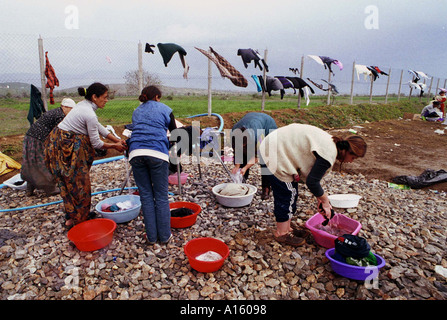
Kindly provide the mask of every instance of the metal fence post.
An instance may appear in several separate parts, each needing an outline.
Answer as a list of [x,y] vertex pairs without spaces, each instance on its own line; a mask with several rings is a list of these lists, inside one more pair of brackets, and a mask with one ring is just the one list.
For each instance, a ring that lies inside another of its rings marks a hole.
[[40,66],[41,83],[42,93],[42,98],[45,110],[48,111],[47,100],[46,90],[45,71],[45,59],[43,45],[43,40],[39,34],[38,45],[39,56]]

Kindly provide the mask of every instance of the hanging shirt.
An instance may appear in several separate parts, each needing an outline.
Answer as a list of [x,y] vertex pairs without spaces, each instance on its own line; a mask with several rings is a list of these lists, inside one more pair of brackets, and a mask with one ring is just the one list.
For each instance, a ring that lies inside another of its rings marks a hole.
[[165,66],[166,67],[167,67],[173,55],[178,52],[182,65],[184,69],[183,77],[187,80],[187,75],[189,70],[189,66],[186,62],[185,57],[187,53],[182,47],[176,44],[172,43],[158,43],[157,46],[161,55],[162,55]]
[[239,56],[241,56],[243,62],[246,69],[248,67],[248,63],[251,63],[251,61],[255,61],[254,62],[255,67],[259,67],[259,68],[262,72],[263,68],[259,62],[260,60],[266,69],[266,72],[268,72],[268,67],[265,62],[265,61],[260,54],[256,51],[250,48],[248,49],[238,49],[237,54]]

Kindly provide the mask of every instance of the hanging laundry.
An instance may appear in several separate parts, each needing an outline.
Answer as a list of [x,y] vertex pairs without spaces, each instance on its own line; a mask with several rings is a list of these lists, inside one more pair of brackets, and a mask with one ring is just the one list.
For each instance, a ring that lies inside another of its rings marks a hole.
[[[282,100],[285,93],[285,91],[283,85],[279,79],[275,77],[266,76],[265,86],[265,90],[264,91],[268,93],[270,97],[272,95],[271,91],[280,91],[281,97]],[[259,78],[262,84],[264,82],[262,76],[259,76]]]
[[425,73],[420,71],[408,70],[408,71],[413,77],[413,78],[412,82],[417,83],[420,79],[421,81],[421,77],[426,79],[430,79]]
[[284,76],[276,76],[276,78],[280,80],[282,84],[284,89],[292,88],[294,90],[294,94],[296,94],[296,91],[293,82],[286,77]]
[[261,92],[262,90],[262,86],[258,77],[259,76],[254,75],[250,76],[252,77],[255,83],[257,88],[257,92]]
[[355,70],[357,75],[358,81],[359,79],[359,75],[362,74],[364,75],[364,78],[366,82],[368,76],[372,76],[372,73],[370,69],[365,65],[363,65],[355,64]]
[[388,76],[388,74],[384,72],[377,66],[370,66],[373,68],[380,74],[383,75]]
[[289,71],[291,71],[295,74],[299,73],[298,74],[300,73],[298,68],[289,68]]
[[325,67],[325,69],[329,69],[330,72],[334,75],[336,74],[332,71],[331,65],[332,63],[338,66],[340,70],[343,70],[343,65],[340,60],[335,59],[325,56],[307,55],[321,65]]
[[372,67],[367,67],[368,71],[369,69],[370,71],[371,72],[373,81],[374,81],[379,77],[379,73]]
[[262,71],[263,69],[259,61],[261,61],[265,68],[267,73],[269,71],[266,63],[262,56],[261,56],[257,50],[254,50],[250,48],[248,49],[238,49],[237,54],[239,57],[240,55],[244,64],[245,68],[247,68],[249,63],[251,63],[251,61],[254,61],[254,65],[256,69],[257,66]]
[[426,89],[426,84],[422,83],[418,83],[409,81],[408,83],[409,87],[413,89],[420,90],[420,92],[419,96],[422,97],[425,89]]
[[220,55],[211,47],[210,48],[211,53],[199,48],[195,47],[195,48],[211,60],[215,64],[219,71],[222,77],[226,77],[235,85],[241,87],[247,87],[248,83],[247,79],[224,58]]
[[154,52],[152,48],[156,47],[154,46],[156,45],[152,45],[148,43],[146,43],[145,47],[145,51],[146,53],[150,53],[154,54]]
[[328,91],[330,90],[334,92],[336,94],[340,93],[339,92],[335,85],[323,79],[320,79],[323,81],[327,83],[328,84],[328,88],[323,88],[323,85],[319,84],[316,83],[309,78],[306,79],[310,81],[310,82],[320,89],[324,91]]
[[30,107],[27,118],[31,126],[33,123],[35,118],[37,120],[41,115],[41,114],[45,112],[44,104],[41,98],[41,93],[38,89],[38,88],[33,85],[31,85],[30,96]]
[[110,64],[112,63],[112,61],[110,57],[108,56],[105,57],[107,62]]
[[182,65],[184,69],[183,78],[187,79],[187,75],[189,70],[189,66],[186,62],[185,57],[187,53],[182,47],[176,44],[172,43],[158,43],[157,46],[161,55],[162,55],[165,66],[166,68],[173,55],[178,52]]
[[330,89],[333,93],[338,94],[339,94],[339,92],[336,86],[333,84],[323,79],[320,79],[325,82],[329,85],[329,91]]
[[287,77],[293,84],[294,88],[298,89],[301,97],[305,97],[307,106],[310,102],[310,92],[315,95],[315,92],[311,86],[301,78],[297,77]]
[[59,81],[57,77],[56,76],[54,69],[50,63],[49,60],[48,56],[48,52],[45,52],[46,60],[45,75],[47,78],[46,88],[50,89],[49,95],[50,93],[50,104],[55,104],[54,100],[53,91],[55,86],[59,86]]

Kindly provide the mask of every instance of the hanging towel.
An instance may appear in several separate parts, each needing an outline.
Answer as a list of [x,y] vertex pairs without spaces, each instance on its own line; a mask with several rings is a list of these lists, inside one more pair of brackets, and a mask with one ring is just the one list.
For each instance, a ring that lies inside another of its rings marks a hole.
[[266,70],[267,73],[268,71],[268,67],[263,58],[258,52],[250,48],[248,49],[238,49],[237,54],[239,57],[240,55],[244,64],[245,68],[247,68],[249,63],[254,60],[254,66],[259,68],[262,72],[263,68],[259,62],[260,60],[264,66]]
[[48,56],[48,52],[45,52],[46,60],[45,77],[46,75],[47,79],[46,88],[50,88],[49,96],[50,94],[50,104],[55,104],[54,100],[53,91],[55,86],[59,86],[59,81],[57,77],[56,76],[54,69],[50,63],[49,60]]
[[45,110],[43,102],[41,98],[41,94],[37,87],[33,85],[31,85],[30,94],[30,106],[27,118],[31,126],[33,123],[35,118],[37,120]]
[[371,70],[368,69],[366,65],[363,65],[355,64],[355,70],[357,75],[358,81],[359,79],[360,74],[363,74],[364,76],[365,81],[366,81],[368,76],[372,76],[372,74]]
[[165,65],[165,67],[167,67],[173,55],[177,52],[178,52],[182,65],[184,69],[183,78],[187,79],[187,75],[189,70],[189,66],[186,62],[185,57],[187,53],[182,47],[176,44],[172,43],[158,43],[157,46],[161,55],[162,55],[163,61]]
[[207,57],[213,62],[214,62],[220,73],[222,77],[226,77],[235,85],[241,87],[247,87],[248,83],[247,79],[224,58],[215,51],[210,47],[211,54],[205,50],[195,47],[199,51]]

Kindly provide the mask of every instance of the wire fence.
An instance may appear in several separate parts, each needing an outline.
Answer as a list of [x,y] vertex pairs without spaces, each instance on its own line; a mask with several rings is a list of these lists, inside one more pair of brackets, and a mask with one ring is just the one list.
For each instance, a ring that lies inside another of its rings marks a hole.
[[[208,51],[209,45],[185,46],[178,42],[186,52],[185,61],[189,68],[186,75],[179,53],[175,53],[166,65],[155,43],[148,43],[155,46],[152,53],[145,51],[146,43],[127,40],[116,40],[64,37],[47,37],[37,40],[35,35],[20,35],[2,34],[0,38],[0,98],[29,97],[31,84],[40,89],[48,104],[48,88],[45,88],[46,79],[42,72],[42,53],[47,51],[49,60],[54,69],[60,85],[54,88],[55,96],[60,97],[69,95],[76,96],[76,88],[80,86],[85,87],[94,82],[101,82],[109,85],[114,96],[134,96],[138,93],[126,84],[126,74],[133,73],[137,75],[138,90],[145,85],[141,75],[149,74],[174,95],[183,95],[212,94],[218,92],[230,92],[240,94],[259,95],[268,100],[270,96],[264,92],[260,92],[253,76],[288,77],[299,77],[309,83],[315,94],[310,96],[311,101],[317,97],[321,101],[327,100],[327,104],[360,103],[384,103],[406,98],[428,100],[438,93],[439,88],[445,88],[447,80],[436,75],[429,75],[418,82],[426,85],[421,96],[421,91],[410,86],[415,77],[410,71],[388,66],[378,66],[389,75],[381,75],[373,81],[371,77],[356,73],[356,65],[371,66],[367,61],[343,61],[343,70],[332,63],[333,74],[310,57],[313,53],[294,53],[278,48],[269,50],[257,48],[268,66],[268,73],[251,63],[244,67],[242,58],[236,54],[240,48],[212,47],[244,76],[248,83],[246,87],[235,86],[228,78],[223,78],[215,65],[195,47]],[[292,88],[284,90],[284,97],[299,97],[299,91]],[[311,80],[325,89],[330,88],[326,81],[334,84],[338,91],[324,91],[309,81]],[[271,94],[277,97],[281,92],[273,90]],[[306,104],[302,100],[297,106]]]

